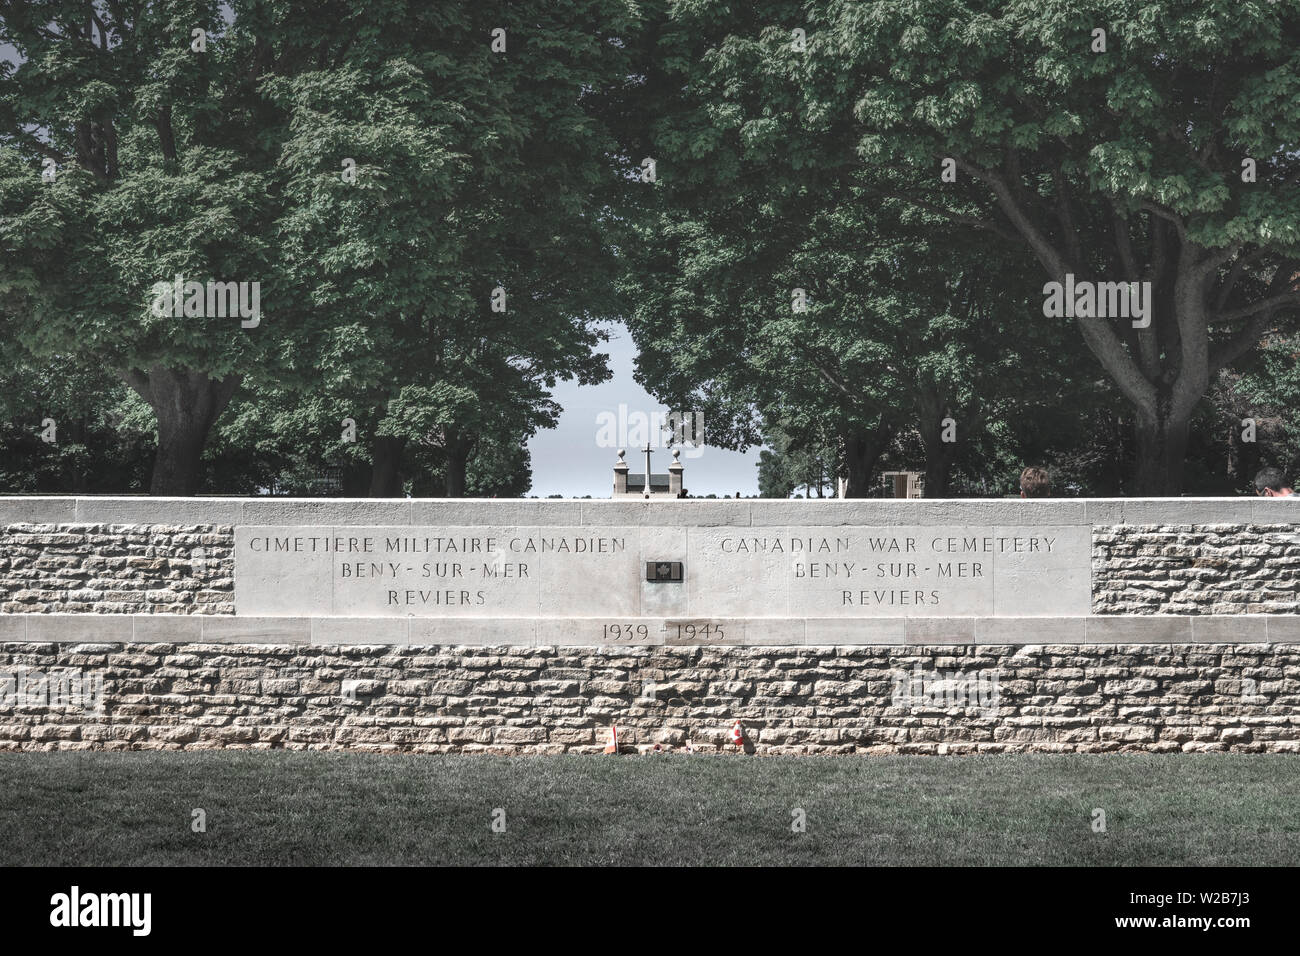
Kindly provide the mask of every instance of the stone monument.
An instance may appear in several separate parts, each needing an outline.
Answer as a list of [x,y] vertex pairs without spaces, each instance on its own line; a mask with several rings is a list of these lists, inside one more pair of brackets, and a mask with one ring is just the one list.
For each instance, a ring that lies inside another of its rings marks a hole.
[[[17,497],[0,499],[0,749],[284,747],[423,751],[597,752],[612,720],[628,745],[727,750],[727,728],[740,719],[758,752],[976,752],[1018,750],[1300,750],[1300,503],[1293,499],[1059,500],[647,500],[629,497],[606,500],[387,500]],[[101,688],[91,708],[60,704],[69,688]]]

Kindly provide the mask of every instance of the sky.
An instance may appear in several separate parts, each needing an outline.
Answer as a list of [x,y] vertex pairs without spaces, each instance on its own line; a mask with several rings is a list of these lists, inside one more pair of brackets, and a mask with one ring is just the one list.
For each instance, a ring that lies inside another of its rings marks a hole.
[[[633,450],[642,446],[645,424],[654,412],[666,417],[668,409],[655,401],[633,378],[636,347],[624,325],[612,326],[611,339],[598,350],[608,353],[612,379],[598,386],[578,386],[572,381],[563,383],[554,391],[554,399],[564,410],[555,429],[539,431],[528,444],[532,455],[533,485],[529,494],[541,497],[558,494],[567,497],[611,497],[617,450],[626,448],[630,473],[644,473],[644,455]],[[741,453],[706,446],[682,451],[683,485],[692,496],[757,495],[758,448]],[[652,474],[666,473],[672,452],[656,434],[651,436],[651,446],[660,445],[651,455]]]

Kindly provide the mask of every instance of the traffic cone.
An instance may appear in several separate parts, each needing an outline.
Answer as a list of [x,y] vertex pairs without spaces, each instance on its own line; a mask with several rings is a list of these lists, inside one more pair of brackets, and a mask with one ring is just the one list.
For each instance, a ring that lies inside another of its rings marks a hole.
[[604,749],[603,754],[618,754],[618,732],[615,724],[611,723],[609,743]]
[[739,747],[743,749],[744,743],[744,734],[741,722],[736,720],[731,730],[730,737],[732,745]]

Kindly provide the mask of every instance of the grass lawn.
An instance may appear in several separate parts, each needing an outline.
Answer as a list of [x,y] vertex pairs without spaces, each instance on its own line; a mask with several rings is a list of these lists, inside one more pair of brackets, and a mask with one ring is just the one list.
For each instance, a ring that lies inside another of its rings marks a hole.
[[[201,752],[7,754],[0,757],[0,865],[274,864],[822,864],[1296,865],[1300,855],[1300,757],[1284,755],[1006,755],[971,757],[833,757],[651,756],[526,758],[227,751]],[[192,809],[206,810],[207,832],[191,832]],[[791,832],[794,807],[806,811],[806,833]],[[1092,831],[1093,808],[1106,810],[1106,832]],[[505,809],[505,833],[492,832],[493,809]]]

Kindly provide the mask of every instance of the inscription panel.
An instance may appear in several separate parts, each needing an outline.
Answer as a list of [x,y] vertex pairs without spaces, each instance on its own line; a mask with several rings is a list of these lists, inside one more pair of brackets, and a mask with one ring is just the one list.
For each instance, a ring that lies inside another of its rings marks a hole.
[[[235,531],[235,602],[236,614],[447,617],[500,617],[651,616],[666,613],[703,619],[784,617],[811,618],[1083,616],[1090,612],[1091,535],[1088,526],[917,526],[841,527],[558,527],[237,527]],[[682,582],[645,581],[646,561],[684,561]]]
[[987,527],[902,526],[873,528],[836,526],[735,529],[695,529],[690,533],[687,568],[698,594],[712,594],[711,613],[746,616],[861,617],[1071,616],[1089,614],[1091,531],[1085,526]]

